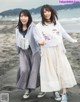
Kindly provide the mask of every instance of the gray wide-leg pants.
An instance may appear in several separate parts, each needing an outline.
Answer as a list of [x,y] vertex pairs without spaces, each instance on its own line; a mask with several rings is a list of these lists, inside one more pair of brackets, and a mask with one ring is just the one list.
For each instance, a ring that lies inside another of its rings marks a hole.
[[30,48],[26,50],[24,50],[20,49],[19,60],[20,58],[20,66],[18,70],[17,77],[17,88],[24,89],[33,89],[37,88],[40,84],[39,72],[40,66],[40,60],[41,60],[39,52],[38,52],[33,56],[32,57],[32,52]]

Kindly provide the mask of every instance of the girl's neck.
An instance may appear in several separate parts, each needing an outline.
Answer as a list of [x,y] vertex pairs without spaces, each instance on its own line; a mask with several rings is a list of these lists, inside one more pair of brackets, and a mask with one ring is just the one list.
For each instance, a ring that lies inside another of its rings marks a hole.
[[24,32],[27,28],[26,25],[23,25],[23,28],[22,28]]
[[48,21],[44,23],[47,25],[53,23],[50,21]]
[[50,19],[48,20],[47,21],[46,19],[45,24],[51,24],[52,23]]

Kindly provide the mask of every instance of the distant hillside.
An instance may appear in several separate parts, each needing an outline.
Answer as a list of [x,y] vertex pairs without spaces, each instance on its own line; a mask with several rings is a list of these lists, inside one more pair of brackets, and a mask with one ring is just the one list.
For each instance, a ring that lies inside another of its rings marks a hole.
[[[64,10],[71,9],[80,8],[80,4],[69,4],[67,5],[56,5],[58,6],[51,5],[54,9],[58,11],[58,10],[62,10],[66,9]],[[17,16],[22,9],[20,8],[16,9],[18,8],[14,9],[11,9],[0,13],[1,16]],[[39,8],[33,8],[29,10],[30,12],[36,14],[40,12],[40,8],[42,7],[37,7]]]

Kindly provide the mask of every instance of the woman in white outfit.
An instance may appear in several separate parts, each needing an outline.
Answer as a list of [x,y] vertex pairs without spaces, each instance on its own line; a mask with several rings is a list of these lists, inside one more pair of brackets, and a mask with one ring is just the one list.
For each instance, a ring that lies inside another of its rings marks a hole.
[[67,93],[66,95],[67,90],[65,89],[70,88],[77,84],[71,67],[69,62],[65,54],[66,51],[63,43],[63,37],[69,41],[73,43],[77,42],[78,41],[74,39],[69,35],[67,33],[63,28],[59,22],[58,23],[58,18],[55,10],[48,5],[43,5],[41,9],[41,13],[42,21],[37,24],[35,29],[36,31],[36,38],[35,36],[37,43],[39,43],[41,47],[41,58],[40,73],[41,89],[42,92],[49,92],[58,91],[62,89],[62,97],[61,102],[67,102]]

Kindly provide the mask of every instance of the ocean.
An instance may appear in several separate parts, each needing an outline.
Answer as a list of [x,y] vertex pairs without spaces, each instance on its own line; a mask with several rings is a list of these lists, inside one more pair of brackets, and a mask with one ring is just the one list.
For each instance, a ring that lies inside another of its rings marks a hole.
[[[80,31],[80,8],[76,8],[74,9],[69,9],[65,10],[67,9],[62,10],[58,10],[57,12],[59,20],[60,21],[62,25],[65,29],[66,30],[69,32],[74,32],[79,33]],[[36,21],[40,21],[41,19],[41,17],[39,13],[37,14],[32,14],[33,20]],[[1,20],[9,20],[13,21],[18,20],[18,17],[6,17],[4,18],[0,17]]]
[[[66,30],[68,31],[66,32],[73,32],[80,33],[80,8],[76,8],[78,9],[72,9],[62,10],[58,10],[57,12],[59,21],[60,21],[62,25],[65,29]],[[41,19],[41,18],[40,14],[34,15],[33,13],[32,17],[33,15],[34,21],[40,21]]]

